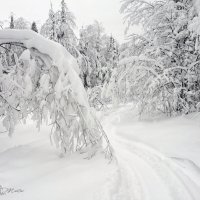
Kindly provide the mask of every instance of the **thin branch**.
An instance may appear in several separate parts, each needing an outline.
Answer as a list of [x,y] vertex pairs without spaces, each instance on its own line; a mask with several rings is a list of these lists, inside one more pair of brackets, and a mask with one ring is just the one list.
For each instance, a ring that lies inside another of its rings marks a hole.
[[4,42],[6,43],[1,43],[0,45],[2,48],[2,45],[12,45],[22,47],[24,49],[28,49],[22,44],[24,43],[16,42]]
[[0,97],[12,108],[18,112],[22,111],[18,109],[11,105],[6,98],[4,98],[0,93]]

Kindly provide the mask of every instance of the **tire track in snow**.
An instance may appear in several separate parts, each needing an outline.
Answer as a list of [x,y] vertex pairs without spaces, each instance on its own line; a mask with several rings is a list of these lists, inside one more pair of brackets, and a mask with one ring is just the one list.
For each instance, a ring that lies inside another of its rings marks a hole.
[[137,175],[133,169],[123,161],[120,161],[117,165],[116,169],[105,182],[105,183],[101,189],[101,191],[99,195],[98,193],[94,199],[97,200],[142,200],[144,199],[143,194],[142,187],[137,176]]
[[[147,146],[143,144],[132,141],[127,141],[120,137],[115,140],[114,146],[117,152],[116,153],[118,156],[118,160],[125,159],[127,160],[127,163],[132,169],[137,168],[138,174],[142,174],[145,179],[146,176],[155,180],[152,180],[153,188],[150,181],[148,186],[148,184],[143,183],[143,187],[150,187],[151,189],[155,189],[155,191],[161,189],[163,190],[161,196],[163,195],[162,200],[166,199],[181,200],[199,200],[200,196],[200,190],[190,178],[185,174],[172,162],[160,153]],[[159,200],[161,197],[148,193],[146,194],[144,199],[150,199],[155,200],[156,198]],[[161,184],[165,186],[165,189],[161,188]],[[148,197],[152,195],[153,199]],[[160,181],[156,180],[160,178]],[[145,172],[147,174],[144,176]],[[142,189],[145,191],[145,188]],[[117,137],[119,136],[114,136]],[[192,187],[192,192],[191,190]]]
[[181,168],[181,167],[171,160],[152,148],[144,144],[133,141],[128,140],[122,137],[124,135],[119,136],[115,134],[115,127],[109,127],[112,133],[112,143],[114,148],[116,152],[116,156],[118,161],[118,168],[114,174],[112,174],[110,179],[106,183],[102,190],[104,194],[100,199],[103,200],[200,200],[200,189],[190,177]]
[[110,134],[110,140],[113,145],[118,162],[117,170],[110,177],[106,182],[102,190],[103,196],[97,200],[200,200],[200,187],[190,175],[192,173],[188,173],[184,167],[184,169],[170,158],[168,158],[159,152],[148,146],[142,143],[139,143],[133,140],[129,140],[122,135],[124,134],[116,134],[116,129],[114,124],[113,126],[113,122],[120,121],[119,116],[115,112],[110,115],[108,115],[105,120],[104,127]]

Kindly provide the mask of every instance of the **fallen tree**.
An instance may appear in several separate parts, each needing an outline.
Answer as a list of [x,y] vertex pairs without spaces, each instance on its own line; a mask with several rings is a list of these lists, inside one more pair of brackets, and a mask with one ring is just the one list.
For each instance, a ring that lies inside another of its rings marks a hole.
[[[0,116],[3,117],[3,124],[11,136],[15,126],[20,120],[25,120],[31,115],[32,119],[36,121],[38,128],[45,121],[49,120],[52,126],[51,139],[63,153],[72,152],[83,152],[87,153],[87,157],[91,157],[99,150],[103,149],[107,158],[112,158],[112,150],[108,139],[103,129],[90,108],[85,90],[79,77],[79,69],[76,60],[68,52],[64,47],[57,43],[49,40],[32,31],[26,30],[0,30],[0,45],[1,49],[0,60]],[[18,55],[12,50],[12,46],[17,46],[23,49],[23,52]]]

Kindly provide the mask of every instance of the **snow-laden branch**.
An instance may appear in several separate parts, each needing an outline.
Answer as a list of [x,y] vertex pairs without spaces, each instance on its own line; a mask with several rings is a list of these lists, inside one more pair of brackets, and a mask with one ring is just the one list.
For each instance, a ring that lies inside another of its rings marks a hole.
[[88,107],[88,104],[86,100],[87,99],[84,88],[83,87],[80,79],[79,78],[79,68],[77,63],[75,59],[65,48],[58,43],[52,41],[45,38],[33,31],[27,30],[0,30],[0,44],[11,43],[19,43],[23,44],[25,48],[32,50],[36,49],[37,50],[41,53],[47,55],[51,60],[53,65],[57,66],[60,73],[61,74],[68,73],[71,75],[67,77],[70,79],[73,90],[74,93],[77,98],[77,100],[80,104]]
[[[17,97],[18,103],[18,107],[23,111],[22,116],[27,115],[28,110],[34,110],[34,115],[35,119],[39,125],[49,112],[53,131],[51,135],[57,147],[60,147],[64,153],[69,152],[79,151],[87,152],[89,157],[93,156],[97,150],[102,148],[103,140],[107,144],[105,148],[107,156],[112,157],[112,149],[105,133],[89,107],[87,95],[80,78],[78,64],[74,58],[64,47],[57,43],[49,40],[32,31],[26,30],[0,30],[0,45],[5,44],[12,44],[16,43],[21,45],[27,49],[31,53],[32,57],[27,53],[21,56],[22,61],[24,56],[26,58],[29,64],[25,70],[24,74],[21,74],[17,71],[11,76],[14,81],[20,77],[21,82],[25,88],[25,92],[19,92],[15,95],[11,95],[11,100]],[[11,118],[9,115],[4,122],[5,127],[9,130],[13,123],[8,122]],[[41,67],[39,76],[35,71],[32,75],[31,68],[37,68]],[[42,60],[42,64],[38,64],[38,60]],[[15,91],[19,90],[18,89],[17,85],[15,85]],[[46,70],[43,69],[44,65],[46,66]],[[34,82],[37,77],[37,83]],[[15,68],[20,69],[17,65]],[[26,102],[28,98],[28,104]]]

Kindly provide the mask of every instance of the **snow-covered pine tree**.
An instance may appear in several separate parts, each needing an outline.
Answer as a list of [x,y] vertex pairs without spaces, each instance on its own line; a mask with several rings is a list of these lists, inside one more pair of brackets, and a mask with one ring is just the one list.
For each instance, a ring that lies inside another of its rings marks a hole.
[[11,12],[10,21],[9,28],[12,29],[14,29],[14,18],[12,13]]
[[[51,139],[63,153],[80,152],[85,152],[88,157],[92,157],[98,151],[103,149],[106,156],[112,158],[113,154],[111,146],[107,137],[102,127],[96,118],[89,106],[87,96],[79,76],[79,72],[77,62],[67,51],[63,46],[50,40],[44,38],[40,35],[30,30],[0,30],[0,47],[1,51],[0,58],[0,116],[3,117],[3,124],[11,136],[15,126],[21,120],[25,121],[28,116],[32,116],[32,118],[37,124],[38,129],[42,122],[50,120],[52,126]],[[24,51],[19,58],[15,53],[15,63],[10,70],[5,58],[7,53],[4,44],[21,45]]]
[[2,30],[4,25],[3,21],[0,21],[0,27]]
[[40,33],[45,37],[49,39],[54,41],[58,41],[57,37],[58,25],[59,20],[59,16],[58,12],[55,13],[53,9],[52,2],[51,5],[49,12],[49,17],[43,25],[42,25]]
[[58,42],[64,46],[72,55],[76,56],[76,52],[75,47],[77,43],[77,39],[75,34],[74,31],[75,26],[76,28],[75,18],[72,12],[70,12],[65,2],[65,0],[62,0],[61,3],[61,10],[59,13],[60,17],[60,21],[58,33]]
[[37,22],[33,22],[31,26],[31,30],[32,30],[38,33],[38,29],[36,23]]
[[76,27],[75,20],[75,18],[72,12],[70,12],[64,0],[62,0],[61,3],[61,10],[54,12],[51,3],[51,7],[49,11],[49,17],[46,21],[41,28],[41,33],[42,35],[63,45],[74,57],[78,57],[78,52],[76,49],[77,40],[76,36],[74,32],[74,28]]

